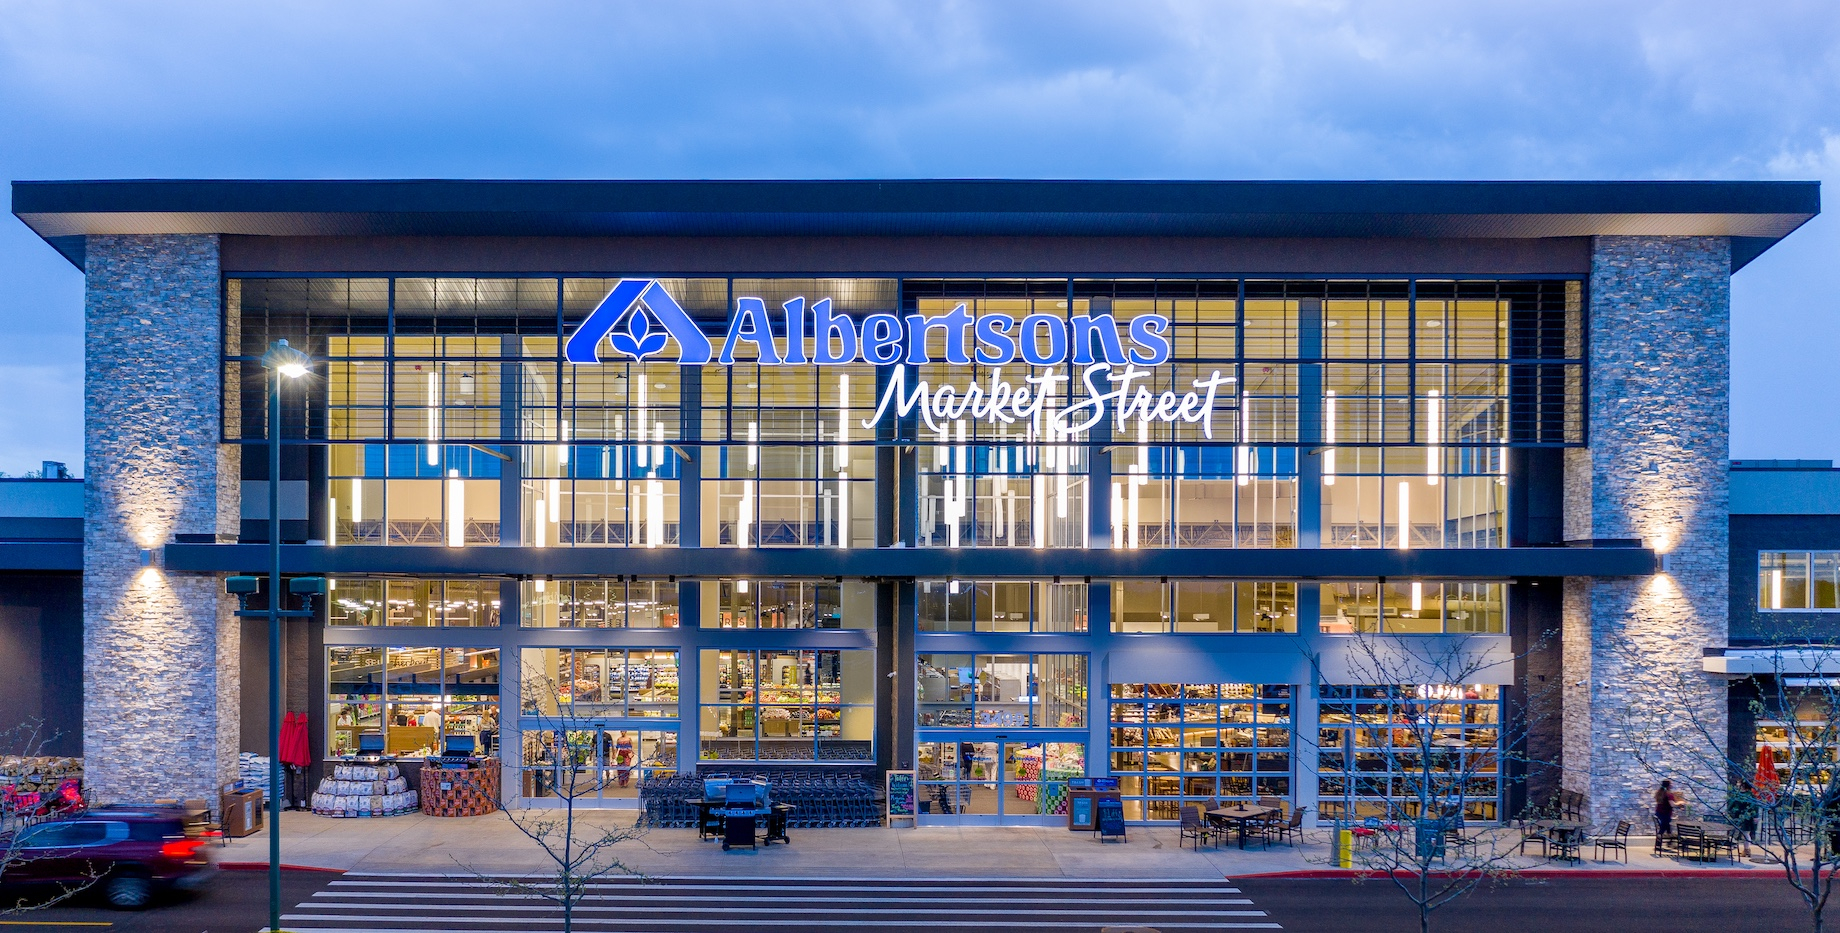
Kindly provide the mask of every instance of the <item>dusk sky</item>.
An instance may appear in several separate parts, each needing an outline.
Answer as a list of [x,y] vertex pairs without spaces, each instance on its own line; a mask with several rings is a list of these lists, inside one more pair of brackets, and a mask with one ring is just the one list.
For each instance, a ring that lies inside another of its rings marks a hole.
[[[6,179],[197,178],[606,178],[1765,179],[1840,180],[1840,6],[1832,3],[1151,2],[514,3],[419,2],[111,4],[9,0],[0,6],[0,175]],[[1840,401],[1833,390],[1840,333],[1834,291],[1819,284],[1840,258],[1836,218],[1820,216],[1734,277],[1733,457],[1840,459]],[[15,476],[48,459],[82,462],[82,275],[10,215],[0,229],[0,469]]]

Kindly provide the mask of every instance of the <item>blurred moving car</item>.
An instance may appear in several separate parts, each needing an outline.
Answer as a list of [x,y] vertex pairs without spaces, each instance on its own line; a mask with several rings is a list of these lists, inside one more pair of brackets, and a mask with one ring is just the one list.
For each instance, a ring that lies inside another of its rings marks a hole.
[[0,836],[0,887],[69,890],[97,885],[111,906],[120,909],[144,909],[160,889],[196,887],[211,876],[203,838],[188,829],[183,809],[126,806],[98,808],[34,825]]

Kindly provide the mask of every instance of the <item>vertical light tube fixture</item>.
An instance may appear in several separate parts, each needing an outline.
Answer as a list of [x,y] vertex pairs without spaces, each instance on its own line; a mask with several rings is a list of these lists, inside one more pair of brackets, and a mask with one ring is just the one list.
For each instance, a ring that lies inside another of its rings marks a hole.
[[1410,492],[1409,481],[1402,480],[1398,483],[1397,544],[1398,549],[1410,549]]
[[639,442],[636,453],[636,465],[640,467],[648,467],[648,450],[646,443],[649,433],[647,418],[646,383],[643,376],[635,377],[636,385],[637,405],[634,415],[634,429],[631,436]]
[[1771,609],[1779,610],[1783,608],[1783,571],[1779,568],[1771,570]]
[[1438,390],[1433,389],[1428,391],[1427,404],[1428,413],[1427,434],[1428,439],[1426,474],[1427,484],[1434,486],[1438,484],[1442,466],[1441,455],[1442,400]]
[[1334,447],[1336,440],[1336,406],[1337,402],[1335,390],[1326,390],[1324,404],[1323,438],[1325,445],[1322,469],[1322,483],[1326,486],[1333,486],[1336,481],[1337,456]]
[[847,549],[850,545],[849,539],[851,527],[850,518],[850,499],[849,495],[850,475],[848,470],[839,472],[837,501],[838,505],[838,524],[837,547]]
[[[439,437],[438,422],[440,395],[439,375],[435,370],[427,374],[426,387],[427,412],[426,417],[426,432],[430,442],[427,447],[426,460],[429,466],[439,466]],[[438,368],[438,364],[430,364]]]
[[448,472],[447,487],[448,499],[447,546],[456,548],[465,546],[465,498],[464,481],[459,478],[459,471],[451,468]]
[[1421,581],[1414,580],[1411,584],[1411,610],[1415,613],[1422,611],[1423,597],[1423,585]]
[[1249,444],[1250,426],[1250,410],[1249,391],[1242,391],[1240,406],[1240,418],[1239,443],[1236,460],[1237,485],[1242,486],[1249,485],[1251,469],[1251,453]]
[[849,392],[850,379],[848,373],[839,374],[838,396],[838,419],[835,455],[835,469],[843,471],[848,469],[850,453],[850,428],[851,414]]
[[330,496],[328,503],[328,524],[326,541],[329,546],[336,546],[338,542],[337,522],[338,500],[335,496]]
[[648,525],[647,548],[656,548],[661,544],[664,530],[663,497],[663,484],[658,480],[650,478],[647,482],[647,519]]

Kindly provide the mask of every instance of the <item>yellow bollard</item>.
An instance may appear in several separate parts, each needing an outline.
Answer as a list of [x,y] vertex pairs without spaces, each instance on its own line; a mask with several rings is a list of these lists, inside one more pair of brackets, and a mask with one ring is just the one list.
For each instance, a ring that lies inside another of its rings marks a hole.
[[1353,834],[1349,829],[1339,830],[1335,856],[1337,868],[1352,869],[1352,858]]

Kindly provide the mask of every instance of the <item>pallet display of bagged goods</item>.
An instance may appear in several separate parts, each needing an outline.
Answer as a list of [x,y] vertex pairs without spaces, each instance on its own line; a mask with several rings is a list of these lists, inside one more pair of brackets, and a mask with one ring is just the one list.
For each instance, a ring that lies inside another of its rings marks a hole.
[[334,764],[331,768],[331,775],[320,782],[319,789],[311,796],[311,809],[315,814],[338,818],[357,818],[395,816],[419,811],[419,794],[411,788],[396,764],[378,765]]

